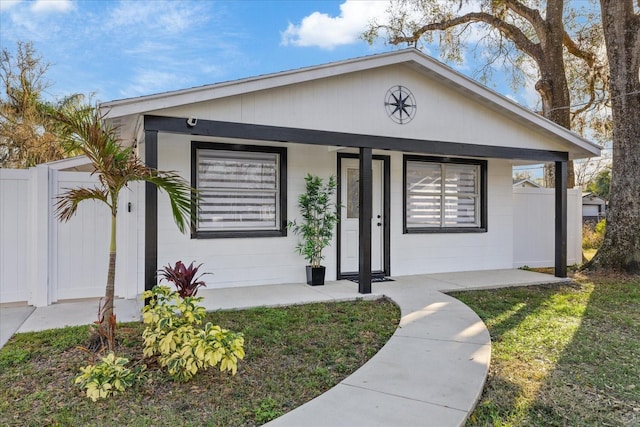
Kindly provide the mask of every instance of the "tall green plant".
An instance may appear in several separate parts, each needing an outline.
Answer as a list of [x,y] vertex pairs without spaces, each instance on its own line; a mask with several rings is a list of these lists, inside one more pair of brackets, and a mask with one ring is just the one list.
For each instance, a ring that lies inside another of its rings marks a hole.
[[145,165],[137,156],[133,148],[121,146],[116,130],[105,122],[104,117],[97,108],[83,106],[59,112],[54,116],[66,130],[68,143],[76,148],[90,160],[100,182],[93,188],[85,187],[70,189],[58,196],[56,213],[59,221],[68,221],[76,213],[79,203],[88,200],[98,200],[107,205],[111,213],[111,226],[108,273],[107,275],[104,307],[102,313],[104,321],[108,321],[113,314],[114,288],[116,265],[117,242],[116,237],[118,202],[120,191],[134,181],[145,181],[151,183],[168,194],[174,220],[181,233],[187,231],[191,210],[191,201],[195,193],[188,183],[175,172],[158,171]]
[[306,191],[299,196],[298,203],[302,217],[302,221],[299,225],[296,221],[289,222],[289,226],[301,239],[296,248],[299,254],[303,256],[309,263],[311,267],[319,267],[323,258],[322,252],[332,241],[334,229],[338,221],[337,212],[339,205],[333,201],[336,185],[335,177],[331,176],[326,183],[321,177],[308,174],[305,178],[306,184]]

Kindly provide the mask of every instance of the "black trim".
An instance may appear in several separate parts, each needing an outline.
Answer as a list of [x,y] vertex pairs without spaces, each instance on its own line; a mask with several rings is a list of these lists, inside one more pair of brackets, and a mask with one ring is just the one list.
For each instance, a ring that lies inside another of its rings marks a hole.
[[568,171],[567,166],[567,162],[555,162],[555,277],[567,278],[567,177]]
[[360,178],[359,187],[359,280],[358,285],[359,293],[366,294],[371,293],[371,245],[372,201],[372,150],[369,148],[360,148],[359,163],[359,174]]
[[481,145],[440,141],[413,139],[315,130],[251,124],[198,119],[197,126],[189,127],[185,118],[181,118],[146,115],[145,120],[145,130],[153,130],[165,132],[204,136],[287,142],[328,146],[326,145],[349,147],[379,149],[430,154],[487,158],[518,159],[545,162],[568,161],[568,153],[556,151]]
[[[449,233],[483,233],[488,231],[488,211],[487,202],[488,198],[487,169],[487,160],[427,156],[405,155],[403,157],[403,234]],[[407,161],[455,164],[464,164],[480,166],[480,227],[433,227],[407,228]]]
[[196,154],[198,149],[250,152],[275,153],[279,155],[279,201],[280,225],[278,230],[241,230],[197,231],[197,212],[192,212],[192,226],[191,239],[198,239],[221,238],[244,238],[267,237],[282,237],[287,236],[287,148],[283,147],[237,144],[231,144],[211,142],[191,141],[191,186],[196,189],[197,177],[197,173]]
[[[157,284],[157,256],[158,252],[157,247],[158,223],[158,194],[157,187],[153,184],[149,182],[145,182],[145,234],[144,239],[145,243],[144,248],[145,259],[144,276],[145,290],[150,290]],[[156,169],[158,165],[158,132],[151,130],[145,130],[145,162],[147,166]]]
[[[391,267],[391,245],[389,244],[391,237],[391,231],[390,186],[391,176],[390,165],[390,156],[382,155],[373,155],[371,160],[379,160],[383,162],[383,215],[385,219],[383,226],[383,237],[384,241],[383,250],[383,270],[376,271],[372,271],[372,275],[378,275],[391,276]],[[337,199],[340,204],[342,197],[342,159],[349,158],[354,159],[358,159],[360,155],[353,153],[338,153],[337,160]],[[337,280],[345,279],[349,280],[353,278],[357,278],[357,272],[347,272],[343,274],[341,271],[341,242],[342,236],[340,223],[337,229]]]

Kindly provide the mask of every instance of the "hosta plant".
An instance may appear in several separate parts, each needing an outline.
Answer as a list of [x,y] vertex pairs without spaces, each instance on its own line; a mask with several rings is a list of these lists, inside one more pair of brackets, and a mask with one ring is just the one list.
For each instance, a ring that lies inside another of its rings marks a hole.
[[144,298],[149,298],[149,304],[143,308],[143,321],[147,326],[143,332],[144,346],[143,353],[145,357],[157,356],[160,365],[167,368],[169,374],[175,379],[185,381],[189,380],[200,370],[219,365],[220,371],[229,371],[234,375],[236,374],[238,361],[244,358],[244,339],[242,333],[235,333],[208,322],[202,327],[205,310],[200,304],[202,297],[182,297],[176,292],[165,286],[157,286],[143,294]]
[[159,270],[161,278],[173,283],[176,287],[177,291],[182,298],[196,296],[198,288],[202,286],[206,286],[204,281],[199,280],[202,276],[210,273],[204,273],[196,277],[198,270],[202,264],[195,266],[193,261],[187,268],[182,261],[177,261],[175,266],[167,265],[163,269]]
[[146,378],[146,365],[140,365],[130,369],[126,366],[129,362],[128,358],[118,357],[111,351],[107,356],[103,357],[99,363],[94,365],[89,365],[80,369],[81,374],[75,378],[75,383],[86,390],[87,397],[91,398],[94,402],[101,398],[106,398],[112,395],[125,391],[125,389]]

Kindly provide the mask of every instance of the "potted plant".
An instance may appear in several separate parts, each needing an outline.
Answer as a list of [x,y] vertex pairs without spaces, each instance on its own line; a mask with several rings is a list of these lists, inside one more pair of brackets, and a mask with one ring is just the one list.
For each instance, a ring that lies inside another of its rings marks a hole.
[[299,224],[294,220],[288,224],[295,234],[300,235],[300,240],[296,248],[297,252],[305,258],[309,263],[306,268],[307,272],[307,285],[324,285],[325,267],[321,266],[322,252],[332,241],[334,229],[338,220],[338,204],[333,201],[336,185],[335,177],[331,176],[327,182],[319,177],[308,174],[305,178],[307,190],[298,197],[298,204],[302,218]]

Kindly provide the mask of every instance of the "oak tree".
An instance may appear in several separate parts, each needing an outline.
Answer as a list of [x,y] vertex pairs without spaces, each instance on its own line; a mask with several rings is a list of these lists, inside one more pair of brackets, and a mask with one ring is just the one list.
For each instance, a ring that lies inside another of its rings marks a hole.
[[[395,45],[404,44],[418,47],[422,41],[432,45],[437,38],[441,55],[445,60],[462,61],[464,50],[482,45],[479,53],[482,57],[481,80],[490,78],[495,65],[500,64],[509,72],[513,87],[521,87],[532,77],[536,78],[535,88],[541,98],[541,115],[566,128],[584,128],[588,123],[602,129],[607,120],[595,120],[602,117],[602,106],[606,99],[608,78],[605,57],[601,54],[602,36],[600,21],[591,7],[568,7],[563,0],[484,0],[478,1],[394,0],[388,10],[385,22],[372,22],[364,36],[370,42],[385,34],[388,42]],[[568,185],[574,187],[573,165],[570,161]],[[470,37],[479,35],[481,42],[469,45]]]
[[636,274],[640,274],[640,1],[636,0],[636,5],[634,10],[634,0],[600,0],[603,26],[610,71],[610,101],[613,121],[613,153],[609,199],[610,206],[607,212],[607,225],[603,243],[588,267],[595,269],[605,269]]

